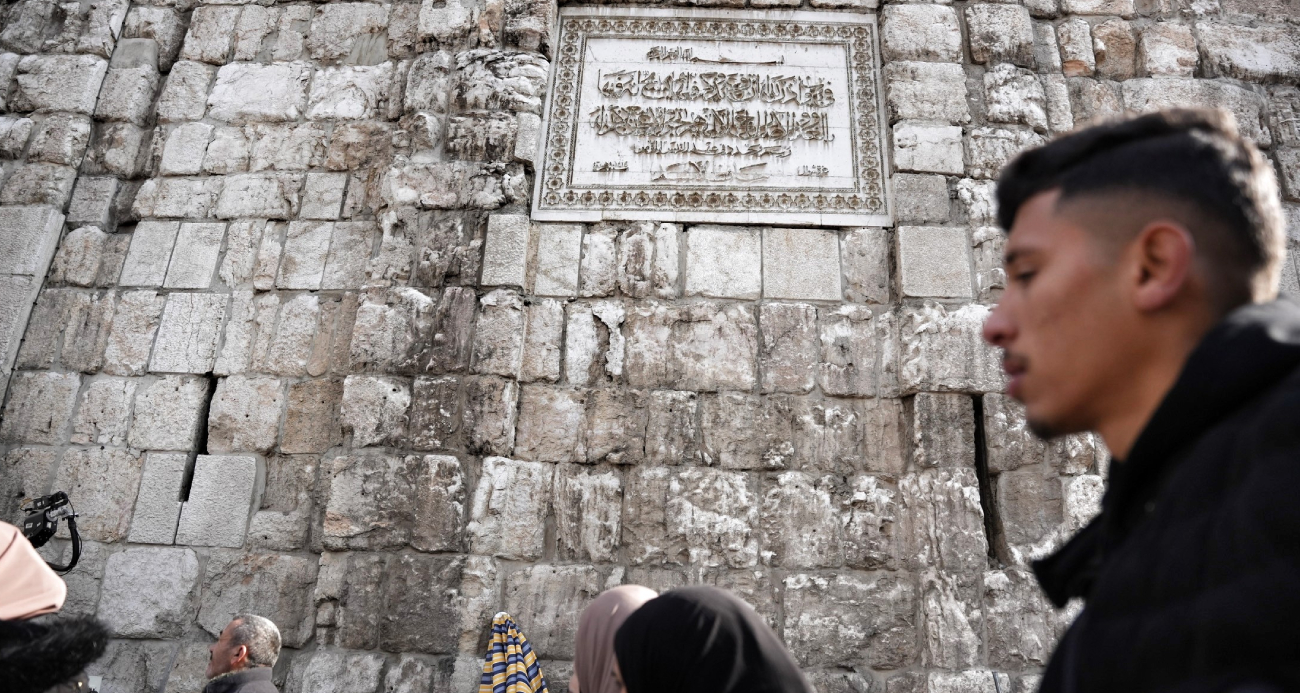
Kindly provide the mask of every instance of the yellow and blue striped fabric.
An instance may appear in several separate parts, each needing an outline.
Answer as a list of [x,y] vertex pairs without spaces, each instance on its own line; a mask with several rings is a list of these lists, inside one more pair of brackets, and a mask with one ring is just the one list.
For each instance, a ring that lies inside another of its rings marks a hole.
[[491,641],[486,655],[478,693],[549,693],[547,685],[531,646],[507,613],[501,612],[494,616]]

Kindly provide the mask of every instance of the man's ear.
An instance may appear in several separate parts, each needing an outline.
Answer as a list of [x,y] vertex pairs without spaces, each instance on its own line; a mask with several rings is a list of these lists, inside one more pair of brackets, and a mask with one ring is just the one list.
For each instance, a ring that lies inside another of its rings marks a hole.
[[1133,295],[1135,307],[1143,311],[1153,311],[1162,309],[1174,301],[1191,280],[1196,248],[1194,239],[1185,227],[1171,220],[1163,219],[1150,222],[1142,229],[1129,246],[1136,264],[1136,283]]
[[249,648],[245,645],[240,645],[235,649],[232,663],[237,667],[246,664],[248,658]]

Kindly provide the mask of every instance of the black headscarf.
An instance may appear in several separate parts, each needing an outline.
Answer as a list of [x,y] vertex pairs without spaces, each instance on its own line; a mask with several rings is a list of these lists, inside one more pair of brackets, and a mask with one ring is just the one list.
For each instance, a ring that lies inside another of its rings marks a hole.
[[623,681],[629,693],[812,693],[812,689],[784,645],[753,609],[725,590],[706,586],[698,586],[669,591],[645,603],[624,622],[615,636],[615,651]]

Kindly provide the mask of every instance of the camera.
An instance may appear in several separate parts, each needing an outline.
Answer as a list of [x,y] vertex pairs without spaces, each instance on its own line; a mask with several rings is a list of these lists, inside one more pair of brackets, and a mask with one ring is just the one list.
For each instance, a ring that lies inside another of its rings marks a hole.
[[65,574],[73,569],[79,560],[81,552],[81,541],[76,524],[76,513],[66,492],[59,491],[49,495],[30,500],[22,508],[27,514],[22,522],[21,530],[32,546],[38,548],[46,544],[56,534],[59,519],[66,519],[72,542],[72,555],[67,566],[46,562],[56,572]]

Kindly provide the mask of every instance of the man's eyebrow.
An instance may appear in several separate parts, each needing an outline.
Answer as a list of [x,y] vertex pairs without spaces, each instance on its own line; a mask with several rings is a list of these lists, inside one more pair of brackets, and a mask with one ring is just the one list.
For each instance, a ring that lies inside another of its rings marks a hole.
[[1012,264],[1018,260],[1034,255],[1037,251],[1033,248],[1013,248],[1005,251],[1003,261],[1005,266]]

